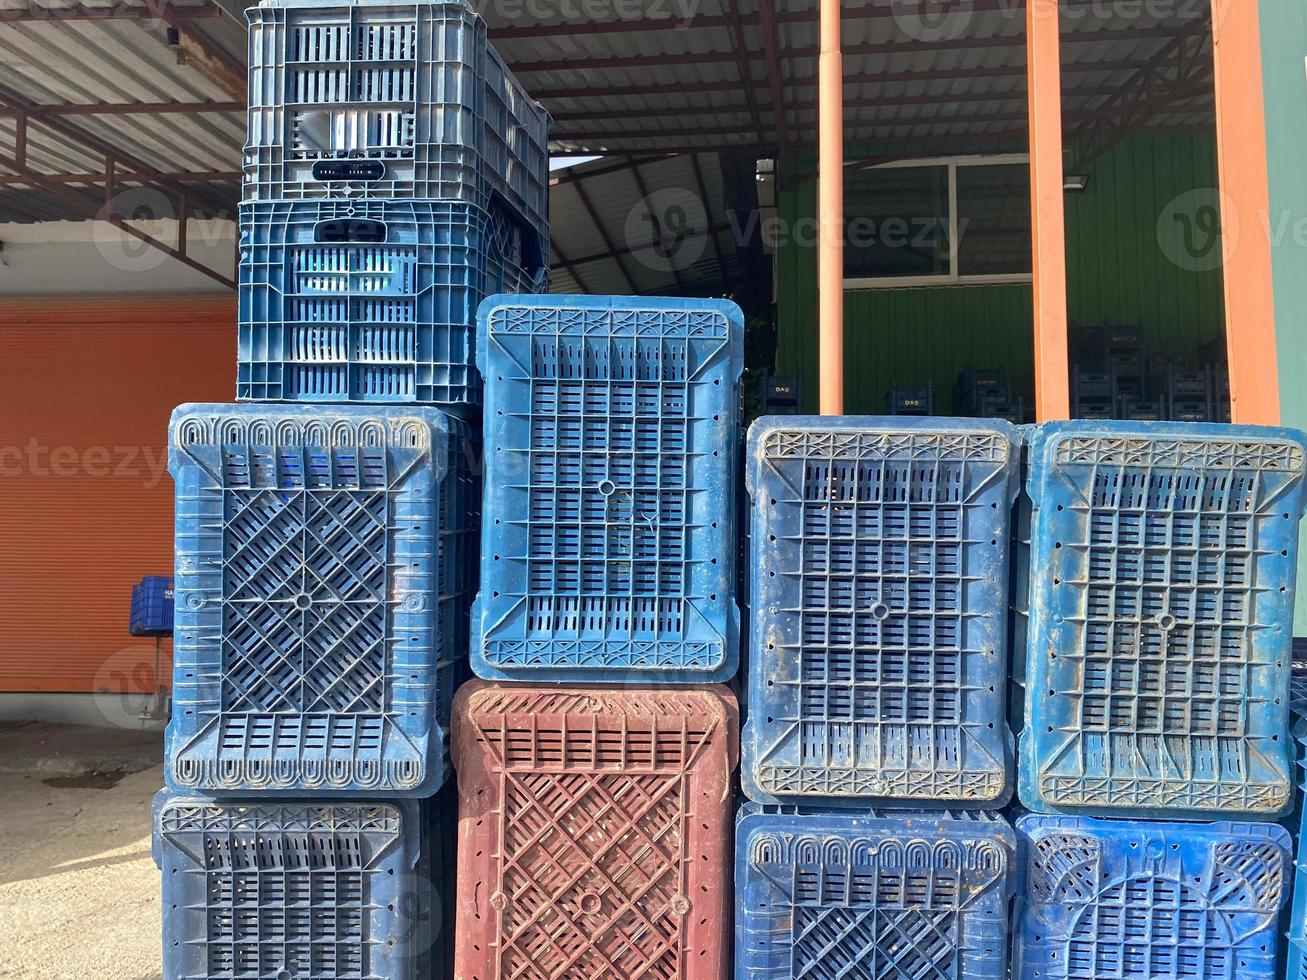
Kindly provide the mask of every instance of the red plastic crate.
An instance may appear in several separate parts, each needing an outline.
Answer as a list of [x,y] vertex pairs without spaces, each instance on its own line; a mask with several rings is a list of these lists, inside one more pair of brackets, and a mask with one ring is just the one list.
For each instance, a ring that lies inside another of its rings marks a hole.
[[453,754],[460,796],[455,971],[457,980],[710,980],[727,977],[730,911],[731,775],[737,762],[738,710],[734,696],[725,687],[674,689],[508,685],[476,681],[462,687],[454,703]]

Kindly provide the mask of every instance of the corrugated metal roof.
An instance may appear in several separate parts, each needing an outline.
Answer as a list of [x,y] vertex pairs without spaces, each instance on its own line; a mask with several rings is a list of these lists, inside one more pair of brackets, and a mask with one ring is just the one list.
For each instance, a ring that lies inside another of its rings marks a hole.
[[[726,205],[715,151],[736,150],[747,156],[774,154],[783,129],[791,144],[810,147],[816,141],[817,0],[774,0],[776,33],[764,31],[766,0],[598,0],[568,3],[478,2],[497,48],[554,115],[553,152],[616,155],[680,154],[677,160],[643,164],[638,171],[651,195],[682,190],[720,224]],[[942,22],[916,20],[917,6],[896,0],[844,2],[846,140],[854,147],[929,145],[967,147],[998,139],[1021,141],[1025,129],[1024,5],[1013,0],[970,0]],[[49,10],[78,12],[76,20],[44,15],[26,0],[0,0],[0,91],[35,107],[175,103],[230,103],[233,94],[185,56],[153,0],[54,0]],[[93,215],[104,200],[103,180],[74,182],[67,175],[101,173],[107,148],[116,149],[119,179],[142,166],[179,177],[171,186],[189,188],[196,213],[231,210],[239,196],[235,180],[246,126],[243,111],[68,114],[32,120],[27,129],[27,165],[39,174],[63,176],[59,185],[27,183],[0,159],[0,220],[32,221]],[[739,273],[732,235],[701,229],[688,236],[664,229],[661,247],[640,237],[655,234],[634,171],[614,171],[611,160],[583,168],[588,208],[571,180],[559,182],[552,197],[556,289],[686,291]],[[1089,122],[1124,88],[1141,85],[1140,68],[1160,61],[1180,37],[1210,30],[1187,4],[1107,4],[1067,0],[1063,6],[1065,102],[1069,130]],[[236,69],[245,61],[245,31],[236,0],[183,0],[172,5],[184,19],[185,32],[212,46]],[[1211,124],[1213,99],[1208,91],[1150,108],[1147,125],[1167,128]],[[17,156],[13,110],[0,117],[0,157]],[[658,252],[674,239],[686,258],[673,272]],[[697,153],[708,193],[701,192],[690,154]]]

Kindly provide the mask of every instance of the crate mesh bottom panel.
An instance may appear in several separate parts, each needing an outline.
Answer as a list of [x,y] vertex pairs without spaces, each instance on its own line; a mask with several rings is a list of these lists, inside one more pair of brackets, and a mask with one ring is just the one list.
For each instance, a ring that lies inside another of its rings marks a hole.
[[1287,896],[1289,841],[1287,832],[1273,825],[1210,824],[1205,825],[1121,823],[1030,817],[1017,824],[1028,839],[1028,904],[1022,922],[1023,980],[1173,980],[1255,980],[1276,977],[1277,918]]
[[718,303],[701,310],[616,309],[517,304],[516,300],[491,310],[488,320],[487,411],[496,452],[487,457],[487,485],[501,503],[502,520],[487,527],[487,586],[481,597],[482,655],[491,672],[541,677],[541,671],[647,671],[712,673],[724,669],[734,619],[728,508],[734,503],[729,467],[738,369],[733,366],[739,338]]
[[698,691],[679,696],[662,691],[601,689],[575,694],[519,687],[500,689],[477,682],[460,691],[455,751],[462,816],[459,855],[459,922],[456,973],[469,977],[528,977],[537,980],[664,980],[724,977],[729,764],[727,739],[734,733],[733,715],[718,692]]
[[1003,980],[1007,969],[1005,912],[1016,845],[1009,828],[998,821],[977,822],[935,818],[882,818],[767,812],[748,806],[740,820],[737,889],[741,919],[738,932],[737,967],[741,978],[786,977],[825,980],[870,976],[881,980],[963,980]]
[[164,876],[166,975],[173,980],[209,980],[300,977],[329,980],[389,980],[410,975],[405,943],[411,932],[396,899],[417,854],[406,854],[404,817],[398,809],[364,805],[300,806],[277,804],[239,807],[173,802],[160,808],[157,850]]
[[467,565],[466,515],[452,508],[473,508],[461,486],[446,477],[448,428],[458,424],[433,409],[388,416],[361,410],[267,410],[259,407],[197,406],[182,409],[174,423],[173,470],[178,482],[178,638],[175,644],[178,707],[170,729],[170,778],[180,785],[211,790],[360,790],[414,792],[441,774],[449,693],[459,676],[456,653],[460,599],[455,564]]
[[1031,601],[1030,688],[1048,695],[1037,700],[1027,736],[1032,794],[1046,806],[1274,814],[1289,803],[1285,700],[1290,669],[1288,642],[1297,530],[1301,509],[1302,445],[1275,438],[1271,435],[1245,441],[1234,438],[1112,437],[1078,433],[1048,444],[1031,477],[1045,486],[1033,530],[1035,554]]
[[880,431],[857,421],[814,427],[764,422],[752,441],[754,650],[746,772],[764,798],[825,797],[993,801],[1008,793],[1010,748],[1004,708],[1007,599],[1007,538],[1016,463],[1007,431],[941,431],[939,427]]

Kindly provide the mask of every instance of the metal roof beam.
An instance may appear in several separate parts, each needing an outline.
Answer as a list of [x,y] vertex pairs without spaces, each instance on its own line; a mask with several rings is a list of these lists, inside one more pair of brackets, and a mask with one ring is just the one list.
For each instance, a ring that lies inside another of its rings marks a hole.
[[[176,33],[179,48],[193,66],[234,98],[244,104],[247,100],[247,67],[243,62],[234,57],[208,36],[197,29],[184,17],[178,15],[176,8],[166,4],[159,8],[159,17]],[[215,6],[214,10],[221,16],[222,10]]]
[[0,104],[17,112],[25,117],[105,158],[130,168],[142,176],[148,176],[151,183],[175,195],[193,194],[196,200],[202,200],[217,212],[232,210],[235,203],[208,192],[185,188],[169,178],[151,175],[159,174],[158,170],[127,150],[64,120],[44,113],[40,107],[13,91],[0,86]]
[[[38,111],[44,116],[118,116],[144,114],[152,115],[175,114],[246,112],[246,105],[242,102],[227,102],[206,101],[202,102],[165,102],[101,103],[85,104],[75,103],[55,105],[37,105],[26,111]],[[19,110],[6,106],[0,106],[0,116],[11,116],[19,114]]]
[[[119,4],[101,7],[89,7],[82,5],[71,7],[48,7],[31,4],[25,7],[0,9],[0,24],[100,21],[118,21],[122,22],[149,21],[160,19],[157,4],[134,7],[127,7]],[[223,15],[218,8],[204,4],[191,7],[173,7],[174,15],[180,20],[213,19]]]
[[[650,194],[646,183],[633,156],[630,160],[630,170],[647,211]],[[685,283],[678,264],[673,257],[668,257],[668,263],[678,289],[685,290]],[[702,201],[706,214],[708,202],[705,197]],[[654,230],[659,230],[656,225]],[[652,217],[652,211],[648,212]]]
[[[239,182],[243,176],[241,172],[183,172],[144,174],[115,172],[113,179],[116,184],[149,184],[162,180],[182,182]],[[20,186],[33,184],[37,176],[45,183],[57,183],[67,185],[81,185],[96,186],[106,184],[109,179],[108,173],[67,173],[53,174],[34,172],[18,166],[19,173],[15,175],[0,175],[0,186]]]
[[[664,66],[717,64],[735,62],[745,46],[742,29],[732,51],[680,52],[656,55],[618,55],[594,58],[550,59],[535,61],[509,61],[510,67],[519,74],[566,71],[584,71],[610,69],[637,69]],[[872,42],[847,45],[844,54],[849,57],[883,56],[1006,47],[1021,50],[1025,44],[1024,34],[980,37],[966,36],[929,41],[911,41]],[[1203,29],[1203,22],[1196,22],[1198,26],[1181,29],[1163,27],[1069,33],[1064,39],[1063,44],[1076,45],[1157,39],[1171,39],[1196,33]],[[777,60],[816,59],[819,51],[814,44],[797,48],[784,48],[777,52]]]
[[575,183],[575,189],[596,230],[615,259],[616,263],[633,294],[638,293],[638,288],[625,262],[618,256],[615,244],[607,229],[603,224],[597,211],[591,199],[585,189],[583,180]]

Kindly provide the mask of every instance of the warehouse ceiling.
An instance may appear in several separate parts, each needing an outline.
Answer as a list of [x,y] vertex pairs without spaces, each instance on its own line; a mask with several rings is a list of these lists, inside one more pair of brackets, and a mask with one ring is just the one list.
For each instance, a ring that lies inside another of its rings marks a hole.
[[[721,287],[744,273],[725,224],[731,211],[754,206],[738,177],[756,159],[815,147],[818,0],[477,0],[496,47],[553,116],[552,152],[604,158],[556,173],[551,198],[555,287],[588,291],[689,292]],[[238,0],[0,0],[0,221],[229,215],[238,199],[244,99],[245,27]],[[868,0],[844,3],[846,138],[854,161],[984,149],[1026,139],[1024,4],[1018,0],[983,0],[933,5],[920,0]],[[1211,126],[1213,115],[1210,22],[1202,2],[1104,4],[1099,0],[1064,0],[1064,105],[1070,172],[1077,172],[1128,131]],[[696,198],[706,218],[676,240],[686,260],[665,260],[666,217],[694,210],[693,200],[652,209],[640,203],[673,188]]]

